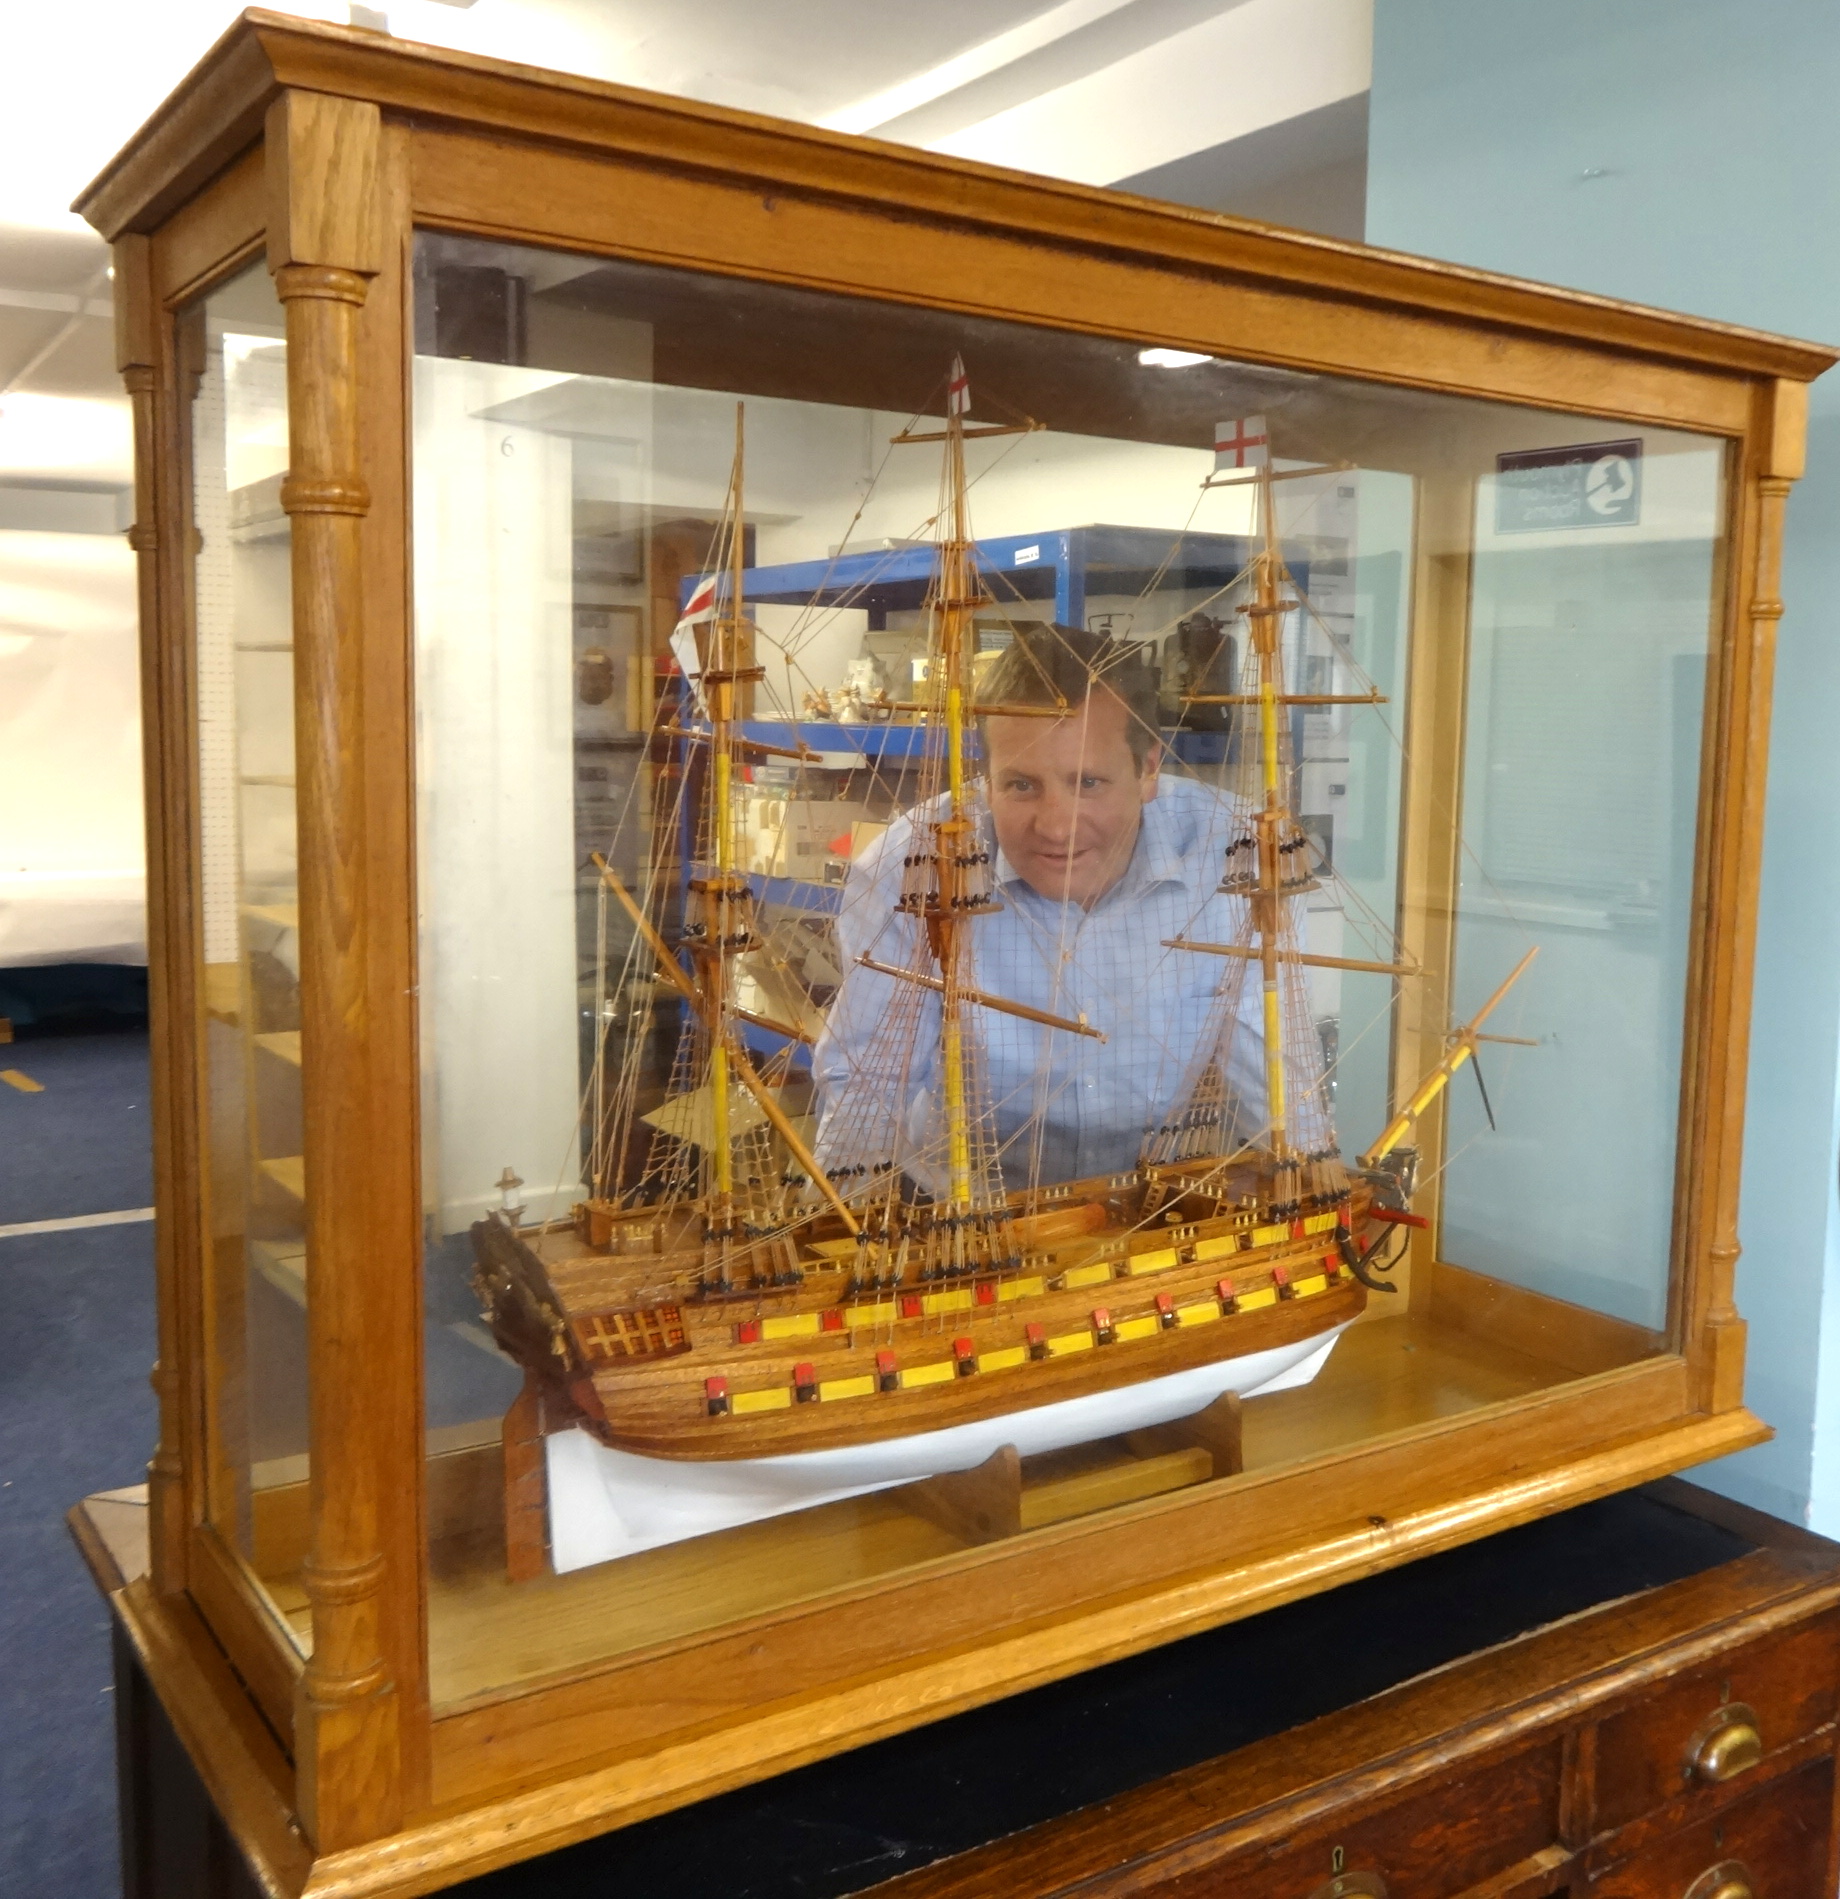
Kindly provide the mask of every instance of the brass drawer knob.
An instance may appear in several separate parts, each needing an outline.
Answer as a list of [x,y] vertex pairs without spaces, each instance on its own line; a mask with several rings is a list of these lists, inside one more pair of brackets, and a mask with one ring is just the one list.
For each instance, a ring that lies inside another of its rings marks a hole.
[[1758,1764],[1764,1753],[1763,1743],[1754,1711],[1746,1705],[1731,1703],[1697,1732],[1689,1751],[1690,1773],[1701,1781],[1714,1784],[1729,1781]]
[[1687,1890],[1682,1899],[1757,1899],[1747,1868],[1739,1861],[1725,1861],[1713,1866],[1700,1875]]
[[[1388,1889],[1383,1879],[1377,1874],[1369,1872],[1347,1872],[1338,1874],[1322,1884],[1309,1895],[1309,1899],[1388,1899]],[[1750,1899],[1748,1892],[1736,1896],[1732,1899]]]

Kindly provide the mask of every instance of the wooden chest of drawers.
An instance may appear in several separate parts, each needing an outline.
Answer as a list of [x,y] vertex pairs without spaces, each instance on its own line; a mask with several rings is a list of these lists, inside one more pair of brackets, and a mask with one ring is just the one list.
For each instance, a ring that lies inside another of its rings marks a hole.
[[1724,1564],[1545,1627],[1269,1739],[877,1889],[887,1899],[972,1899],[972,1895],[1080,1895],[1085,1899],[1531,1899],[1558,1892],[1602,1899],[1821,1899],[1836,1893],[1835,1751],[1840,1699],[1840,1548],[1676,1484],[1649,1493],[1744,1534],[1756,1547]]
[[[616,1892],[651,1899],[1051,1899],[1541,1899],[1832,1899],[1837,1890],[1835,1748],[1840,1719],[1840,1547],[1673,1482],[1550,1519],[451,1889],[472,1899],[584,1899]],[[156,1847],[185,1801],[202,1801],[174,1750],[129,1741],[122,1754],[130,1899],[243,1899],[255,1891],[218,1842],[209,1876]],[[121,1716],[145,1736],[161,1724],[125,1658]]]

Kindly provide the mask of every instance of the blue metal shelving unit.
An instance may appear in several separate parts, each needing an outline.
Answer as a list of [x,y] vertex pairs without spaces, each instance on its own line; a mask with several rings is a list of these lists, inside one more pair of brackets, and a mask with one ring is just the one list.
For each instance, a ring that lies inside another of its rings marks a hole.
[[[1243,568],[1253,549],[1247,537],[1094,524],[977,541],[977,561],[1000,604],[1052,601],[1052,618],[1062,625],[1084,625],[1087,599],[1094,594],[1135,594],[1165,568],[1167,586],[1186,589],[1222,586]],[[882,613],[921,606],[936,565],[936,550],[929,545],[841,554],[828,559],[772,564],[743,571],[744,598],[767,604],[855,606],[867,609],[873,629]],[[683,582],[683,601],[697,582],[693,575]]]

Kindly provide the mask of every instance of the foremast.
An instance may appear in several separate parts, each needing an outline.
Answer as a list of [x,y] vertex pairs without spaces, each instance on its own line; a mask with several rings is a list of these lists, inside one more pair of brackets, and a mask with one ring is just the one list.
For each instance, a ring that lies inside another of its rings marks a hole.
[[1254,817],[1258,880],[1249,893],[1253,933],[1261,974],[1267,1113],[1266,1140],[1274,1163],[1280,1168],[1291,1162],[1280,967],[1284,946],[1284,898],[1314,884],[1308,877],[1286,889],[1282,876],[1285,857],[1295,854],[1293,840],[1302,835],[1288,804],[1281,766],[1280,705],[1283,698],[1282,635],[1284,616],[1300,603],[1283,597],[1284,574],[1277,545],[1269,464],[1258,469],[1255,492],[1260,545],[1253,562],[1251,598],[1244,607],[1250,645],[1258,667],[1257,694],[1262,802]]
[[[1376,702],[1377,695],[1295,694],[1285,687],[1283,642],[1286,617],[1306,606],[1281,554],[1273,488],[1278,479],[1266,458],[1244,472],[1210,478],[1206,486],[1253,486],[1255,548],[1245,573],[1246,596],[1240,606],[1253,673],[1250,691],[1186,695],[1185,704],[1244,706],[1256,714],[1256,758],[1244,801],[1250,808],[1228,847],[1219,890],[1247,901],[1245,934],[1233,943],[1209,943],[1177,938],[1164,946],[1226,957],[1257,968],[1260,991],[1257,1017],[1266,1108],[1263,1130],[1243,1145],[1228,1138],[1236,1110],[1228,1074],[1228,1042],[1240,1032],[1239,981],[1225,982],[1221,1038],[1174,1109],[1146,1143],[1153,1205],[1173,1183],[1161,1171],[1172,1166],[1184,1177],[1199,1159],[1255,1163],[1264,1177],[1258,1196],[1282,1216],[1344,1203],[1349,1185],[1329,1119],[1317,1052],[1301,1044],[1292,1016],[1302,1012],[1301,966],[1310,965],[1411,974],[1404,966],[1309,954],[1293,922],[1292,901],[1318,888],[1310,842],[1291,804],[1292,764],[1285,725],[1291,706]],[[1316,1102],[1291,1085],[1298,1072],[1315,1079]]]
[[[1320,887],[1309,860],[1313,847],[1287,800],[1290,762],[1284,740],[1283,708],[1385,703],[1382,694],[1289,693],[1284,689],[1282,641],[1285,615],[1307,605],[1279,550],[1273,487],[1276,480],[1336,473],[1344,464],[1297,467],[1275,475],[1268,453],[1253,466],[1256,550],[1248,567],[1249,597],[1241,607],[1258,671],[1255,692],[1187,695],[1184,704],[1257,707],[1260,799],[1247,834],[1230,844],[1220,891],[1248,898],[1251,942],[1207,943],[1177,937],[1163,946],[1259,963],[1268,1123],[1259,1141],[1271,1170],[1271,1211],[1291,1214],[1326,1205],[1346,1206],[1350,1184],[1323,1101],[1318,1144],[1301,1151],[1292,1139],[1283,989],[1287,966],[1314,966],[1408,978],[1426,973],[1413,963],[1311,954],[1302,947],[1288,921],[1287,900]],[[1448,1051],[1356,1164],[1380,1203],[1398,1211],[1409,1200],[1416,1175],[1417,1150],[1409,1145],[1422,1114],[1483,1041],[1523,1041],[1481,1033],[1481,1027],[1534,960],[1538,948],[1530,948],[1469,1023],[1451,1032]],[[1158,1163],[1193,1157],[1202,1123],[1227,1104],[1229,1090],[1216,1060],[1145,1149],[1153,1206],[1167,1186]],[[1243,847],[1251,847],[1257,865],[1249,877],[1234,868]],[[1244,476],[1213,477],[1203,486],[1242,485]],[[1363,1260],[1356,1273],[1369,1285],[1382,1284],[1368,1277]]]

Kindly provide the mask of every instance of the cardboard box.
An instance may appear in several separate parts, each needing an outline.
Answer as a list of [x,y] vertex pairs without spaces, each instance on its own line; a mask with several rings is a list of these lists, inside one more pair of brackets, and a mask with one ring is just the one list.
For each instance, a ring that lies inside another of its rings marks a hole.
[[853,852],[855,826],[865,821],[866,807],[855,801],[758,798],[751,800],[745,818],[748,868],[757,874],[824,881],[826,863],[847,861]]

